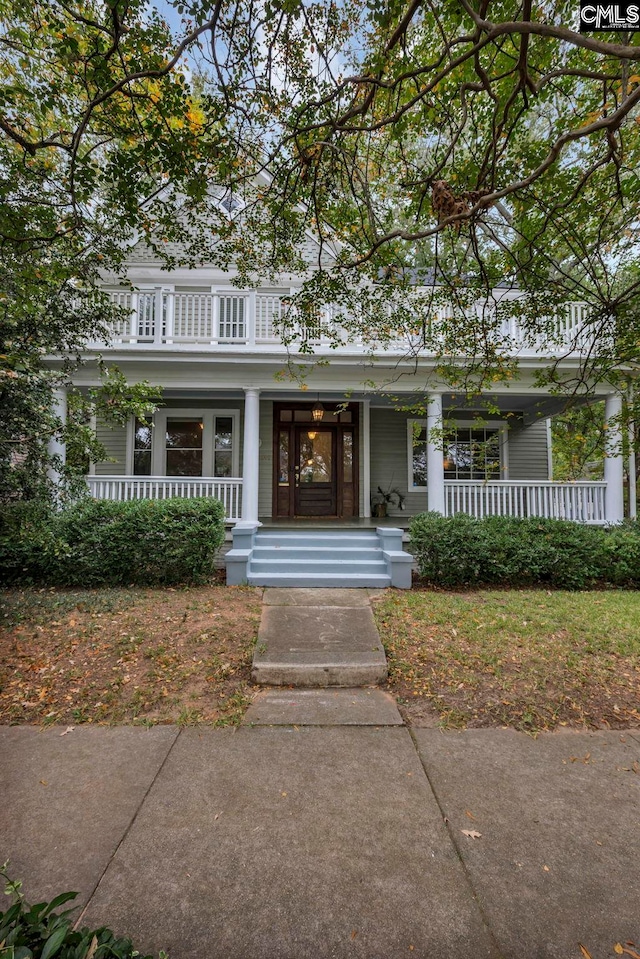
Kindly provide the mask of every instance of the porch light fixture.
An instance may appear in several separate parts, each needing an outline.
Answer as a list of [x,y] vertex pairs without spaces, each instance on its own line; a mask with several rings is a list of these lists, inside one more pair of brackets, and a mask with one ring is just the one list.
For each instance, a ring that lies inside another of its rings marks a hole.
[[312,418],[314,422],[319,422],[323,420],[324,413],[325,411],[323,405],[318,401],[314,405],[311,410]]

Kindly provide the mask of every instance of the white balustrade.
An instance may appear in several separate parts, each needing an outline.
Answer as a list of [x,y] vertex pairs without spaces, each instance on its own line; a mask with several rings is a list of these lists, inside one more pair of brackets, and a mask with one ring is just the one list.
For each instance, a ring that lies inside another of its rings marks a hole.
[[207,497],[221,500],[225,509],[225,518],[227,522],[237,522],[241,515],[242,491],[243,480],[239,478],[189,477],[126,476],[91,476],[86,478],[91,496],[97,499],[124,501],[143,499],[158,499]]
[[[120,319],[114,324],[111,344],[152,344],[156,346],[191,345],[212,349],[259,345],[281,348],[283,334],[286,339],[314,349],[336,345],[329,331],[337,331],[341,342],[337,350],[361,353],[370,351],[399,354],[420,350],[425,339],[419,326],[399,332],[397,337],[386,338],[378,344],[347,338],[339,324],[339,313],[331,306],[324,306],[302,317],[289,305],[289,293],[228,291],[208,292],[175,292],[158,287],[153,290],[133,291],[118,290],[109,293],[114,305],[130,313],[130,320]],[[487,335],[509,352],[520,355],[556,355],[592,349],[596,332],[583,326],[586,307],[580,303],[571,303],[563,315],[547,320],[548,334],[530,332],[512,315],[505,316],[496,326],[495,303],[477,304],[470,311],[470,329],[480,330],[482,318],[487,319]],[[426,347],[445,344],[439,328],[454,316],[451,306],[439,303],[426,327]]]
[[593,481],[579,481],[568,483],[526,481],[497,481],[445,480],[445,515],[451,516],[461,512],[479,518],[487,516],[537,517],[570,520],[588,524],[602,524],[606,523],[605,502],[606,483]]

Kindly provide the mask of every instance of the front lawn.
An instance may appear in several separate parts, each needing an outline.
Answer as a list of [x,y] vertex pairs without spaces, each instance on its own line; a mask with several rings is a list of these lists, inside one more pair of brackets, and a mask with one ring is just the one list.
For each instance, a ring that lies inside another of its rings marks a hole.
[[388,591],[374,600],[374,613],[389,662],[389,690],[398,697],[407,722],[417,725],[441,724],[452,727],[508,726],[531,731],[567,726],[599,728],[640,727],[640,592],[629,591],[568,592],[537,590],[502,590],[461,593],[419,589],[406,592]]
[[0,593],[0,723],[204,723],[223,724],[238,721],[246,706],[252,654],[258,630],[261,607],[261,590],[218,585],[194,588],[69,590],[41,589],[10,590]]

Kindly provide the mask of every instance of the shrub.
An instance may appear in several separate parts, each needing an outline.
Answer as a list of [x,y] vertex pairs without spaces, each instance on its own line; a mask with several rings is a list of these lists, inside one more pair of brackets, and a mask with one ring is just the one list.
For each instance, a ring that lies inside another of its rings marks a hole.
[[[59,586],[171,585],[206,581],[213,572],[215,555],[224,539],[224,507],[218,500],[202,499],[141,500],[122,502],[84,500],[58,512],[17,510],[0,528],[0,558],[6,582],[39,582]],[[6,508],[9,515],[24,504],[14,504]]]
[[42,580],[46,564],[45,557],[55,555],[56,541],[54,515],[50,505],[42,501],[18,501],[0,506],[0,581],[9,583],[20,582],[28,584]]
[[636,522],[614,527],[609,530],[605,540],[605,566],[608,581],[617,586],[640,587],[640,525]]
[[[149,955],[142,957],[133,947],[131,940],[127,938],[116,938],[110,930],[104,927],[94,930],[85,928],[74,931],[69,909],[59,914],[54,911],[77,896],[75,892],[62,893],[51,901],[32,905],[26,902],[21,891],[21,883],[9,881],[3,870],[0,874],[7,882],[5,892],[13,898],[13,903],[6,912],[0,911],[0,956],[9,959],[104,959],[111,957],[115,959],[154,959]],[[159,959],[167,959],[166,954],[161,951]]]
[[443,587],[457,587],[469,585],[504,585],[519,586],[544,585],[570,589],[586,589],[601,581],[619,585],[640,585],[640,529],[622,526],[604,529],[571,522],[533,517],[522,519],[503,517],[488,517],[481,520],[462,514],[447,518],[435,513],[425,513],[415,517],[411,525],[411,543],[420,573],[427,581]]

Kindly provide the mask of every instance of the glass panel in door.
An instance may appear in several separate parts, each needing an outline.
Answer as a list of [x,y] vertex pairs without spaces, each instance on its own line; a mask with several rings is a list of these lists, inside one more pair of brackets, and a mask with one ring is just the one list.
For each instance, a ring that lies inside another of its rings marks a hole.
[[333,437],[330,431],[311,431],[300,432],[299,480],[301,484],[320,483],[331,483],[333,467]]

